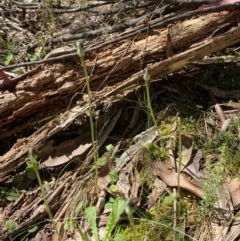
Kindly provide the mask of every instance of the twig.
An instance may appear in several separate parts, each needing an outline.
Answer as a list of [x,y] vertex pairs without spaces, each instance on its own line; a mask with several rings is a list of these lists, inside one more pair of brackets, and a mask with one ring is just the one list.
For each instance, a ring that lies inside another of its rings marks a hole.
[[[114,39],[110,39],[110,40],[91,48],[88,49],[84,52],[87,53],[93,51],[98,50],[110,44],[111,44],[130,38],[145,32],[149,29],[151,29],[163,27],[173,22],[182,20],[193,17],[193,16],[200,15],[204,13],[208,13],[239,8],[240,6],[240,2],[237,3],[211,7],[204,9],[196,10],[180,15],[171,18],[156,24],[149,24],[149,27],[144,27],[136,31],[134,31],[123,36]],[[71,58],[77,56],[77,54],[75,53],[70,53],[72,54],[68,54],[59,56],[52,58],[37,61],[33,62],[29,62],[12,65],[6,66],[0,68],[0,71],[8,69],[39,64],[53,62],[51,61],[61,60],[67,58]],[[74,37],[74,39],[80,39],[81,35],[79,34]],[[63,41],[63,39],[60,40]]]

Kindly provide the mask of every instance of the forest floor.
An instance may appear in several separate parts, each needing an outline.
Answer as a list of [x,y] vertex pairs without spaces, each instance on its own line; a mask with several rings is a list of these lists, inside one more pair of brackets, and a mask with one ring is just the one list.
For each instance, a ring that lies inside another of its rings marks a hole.
[[239,165],[240,157],[240,74],[239,59],[240,51],[239,2],[208,8],[198,8],[202,4],[193,6],[158,4],[154,1],[126,1],[118,3],[109,0],[88,2],[52,1],[38,3],[34,2],[0,1],[0,8],[0,109],[0,240],[42,240],[46,241],[77,240],[204,240],[238,240],[240,235],[239,221],[240,195]]

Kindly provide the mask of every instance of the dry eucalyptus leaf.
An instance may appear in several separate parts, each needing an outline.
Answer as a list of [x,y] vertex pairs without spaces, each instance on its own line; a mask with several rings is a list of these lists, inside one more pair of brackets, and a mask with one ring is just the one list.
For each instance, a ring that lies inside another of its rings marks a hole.
[[200,185],[201,187],[203,180],[201,177],[203,174],[199,172],[200,166],[200,161],[202,157],[202,151],[199,149],[196,154],[192,161],[187,166],[183,171],[189,175],[199,187]]
[[70,161],[71,159],[65,155],[58,157],[56,157],[52,158],[51,156],[43,163],[44,167],[53,167],[61,165],[66,163]]
[[74,149],[70,155],[64,155],[52,157],[50,156],[47,160],[43,162],[43,165],[46,167],[53,167],[64,164],[72,160],[72,158],[73,158],[82,154],[92,145],[91,143],[86,143],[88,144],[79,145],[75,150]]
[[181,136],[182,142],[182,158],[180,170],[181,171],[186,167],[191,158],[193,147],[191,139],[184,135]]
[[[177,187],[178,185],[178,175],[176,172],[172,171],[173,169],[174,168],[170,164],[159,162],[154,162],[150,164],[150,168],[151,168],[153,174],[159,177],[169,186],[173,187]],[[183,174],[180,174],[179,183],[180,187],[187,190],[192,193],[201,198],[205,198],[204,197],[205,192],[199,187],[190,182]]]
[[[106,189],[110,182],[111,181],[109,175],[108,175],[104,177],[98,177],[98,191],[101,191],[106,190]],[[95,194],[97,193],[95,185],[89,190],[89,192],[87,193],[91,194]]]
[[113,169],[114,165],[114,163],[113,159],[111,159],[107,161],[98,173],[99,178],[100,177],[103,177],[109,174],[109,172]]

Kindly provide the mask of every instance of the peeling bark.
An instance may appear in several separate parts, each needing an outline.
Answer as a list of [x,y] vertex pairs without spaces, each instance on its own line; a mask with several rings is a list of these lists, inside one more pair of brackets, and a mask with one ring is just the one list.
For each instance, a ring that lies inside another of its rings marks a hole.
[[[235,11],[225,11],[218,13],[214,13],[187,20],[181,23],[174,23],[172,26],[172,43],[174,56],[166,60],[166,42],[168,30],[165,28],[151,30],[147,33],[138,35],[134,38],[123,41],[103,48],[97,53],[87,54],[86,59],[86,63],[90,77],[92,91],[96,97],[100,95],[108,96],[116,94],[116,90],[125,85],[133,84],[132,89],[142,82],[142,67],[148,66],[152,80],[158,79],[162,76],[177,70],[188,64],[209,54],[237,43],[239,38],[239,29],[235,28],[228,33],[223,34],[237,24],[237,18],[239,10]],[[49,116],[63,112],[70,106],[74,106],[79,97],[70,102],[72,96],[78,92],[85,93],[85,83],[82,69],[78,58],[73,57],[72,59],[68,59],[51,64],[43,64],[40,71],[18,81],[14,89],[4,90],[1,95],[0,106],[0,112],[1,116],[0,125],[1,129],[0,134],[1,138],[11,135],[27,126],[31,123],[35,123]],[[219,32],[224,32],[218,39]]]

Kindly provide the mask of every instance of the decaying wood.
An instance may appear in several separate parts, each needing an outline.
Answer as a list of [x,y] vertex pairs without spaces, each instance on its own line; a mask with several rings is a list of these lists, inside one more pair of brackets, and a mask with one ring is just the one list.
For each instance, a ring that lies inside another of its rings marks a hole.
[[[91,87],[96,98],[100,95],[109,96],[114,95],[124,90],[128,86],[128,88],[133,88],[142,83],[142,72],[140,62],[144,54],[144,65],[149,67],[150,74],[152,79],[158,79],[162,76],[177,70],[181,68],[185,65],[206,55],[234,44],[238,42],[240,31],[238,27],[218,37],[213,37],[206,41],[206,37],[208,37],[225,23],[229,23],[229,30],[232,25],[237,25],[237,16],[240,12],[236,10],[232,12],[224,12],[209,14],[195,19],[187,20],[182,23],[175,23],[172,27],[173,51],[174,55],[172,58],[165,60],[165,49],[167,33],[167,29],[158,29],[150,31],[148,36],[142,34],[131,40],[126,40],[120,43],[105,48],[97,54],[88,55],[86,61],[88,72],[91,73]],[[59,113],[64,111],[70,105],[76,105],[76,99],[69,103],[70,99],[75,93],[84,91],[85,84],[82,70],[78,58],[73,58],[63,63],[43,65],[40,73],[35,74],[18,82],[13,90],[5,90],[2,94],[1,105],[0,138],[8,136],[24,128],[31,123],[35,123],[43,118],[41,110],[49,110],[49,113],[44,112],[44,114],[49,116],[53,113]],[[205,40],[197,47],[188,49],[192,45]],[[146,40],[146,36],[148,39],[146,52],[144,52]],[[182,52],[183,49],[189,50]],[[24,120],[20,117],[25,116]]]

